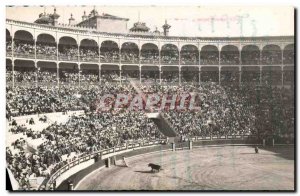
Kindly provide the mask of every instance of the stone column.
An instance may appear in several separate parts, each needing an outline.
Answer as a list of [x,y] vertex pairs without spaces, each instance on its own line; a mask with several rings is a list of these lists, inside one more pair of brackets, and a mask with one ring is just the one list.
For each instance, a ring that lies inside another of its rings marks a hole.
[[59,63],[57,63],[57,84],[59,88],[60,79],[59,81]]
[[172,143],[172,151],[176,151],[176,147],[175,143]]
[[15,83],[15,79],[14,66],[15,68],[14,64],[14,60],[12,57],[12,87],[14,91]]
[[193,143],[191,139],[189,142],[189,150],[192,150],[192,143]]

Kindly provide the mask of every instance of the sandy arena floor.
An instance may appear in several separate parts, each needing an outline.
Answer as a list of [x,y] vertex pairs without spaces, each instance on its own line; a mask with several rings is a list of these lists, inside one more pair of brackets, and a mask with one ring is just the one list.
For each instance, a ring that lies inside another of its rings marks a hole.
[[[188,150],[161,152],[136,156],[128,159],[129,167],[115,166],[96,171],[83,180],[76,189],[78,190],[294,190],[294,172],[293,147],[279,147],[268,150],[260,150],[260,154],[254,154],[254,150],[252,147],[230,146],[222,147],[201,147],[190,151]],[[151,173],[147,163],[153,163],[161,165],[163,169],[158,173]]]

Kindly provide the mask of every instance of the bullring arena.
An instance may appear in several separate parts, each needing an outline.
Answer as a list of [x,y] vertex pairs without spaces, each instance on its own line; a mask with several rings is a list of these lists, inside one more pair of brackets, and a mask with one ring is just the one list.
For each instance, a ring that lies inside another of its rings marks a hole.
[[[261,150],[259,154],[255,154],[252,146],[215,146],[213,147],[205,146],[189,150],[182,150],[174,152],[168,151],[163,151],[142,155],[138,155],[128,159],[128,163],[129,167],[119,166],[117,165],[110,168],[104,168],[94,172],[85,178],[76,186],[75,190],[175,190],[179,191],[186,190],[292,190],[294,186],[294,169],[293,156],[294,152],[292,147],[277,147],[272,149],[272,151],[266,150]],[[148,167],[148,163],[156,163],[162,166],[163,170],[158,173],[152,173]],[[281,157],[284,153],[286,157]]]
[[[86,7],[82,9],[82,16],[71,12],[72,8],[58,7],[7,7],[6,32],[6,167],[13,191],[55,191],[148,190],[202,190],[295,191],[295,169],[294,150],[295,138],[295,60],[294,33],[272,36],[240,36],[224,37],[171,35],[177,20],[164,18],[154,29],[140,19],[129,28],[130,20],[125,11],[122,17],[99,11],[107,8]],[[24,11],[33,11],[29,18],[20,19],[14,14]],[[230,17],[227,22],[232,25],[241,24],[240,17]],[[293,15],[293,9],[287,8],[285,16]],[[68,25],[63,19],[68,14]],[[224,21],[223,15],[215,21]]]

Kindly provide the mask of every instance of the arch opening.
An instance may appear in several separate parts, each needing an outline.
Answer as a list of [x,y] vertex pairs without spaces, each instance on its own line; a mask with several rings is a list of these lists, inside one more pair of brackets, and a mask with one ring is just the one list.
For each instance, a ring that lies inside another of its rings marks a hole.
[[147,43],[142,45],[141,54],[141,63],[144,64],[159,64],[159,50],[157,45],[151,43]]
[[239,55],[239,51],[237,47],[233,45],[227,45],[222,47],[220,56],[221,58],[221,65],[238,65],[240,62]]
[[278,65],[282,63],[281,52],[282,52],[279,46],[277,45],[272,44],[270,45],[265,45],[267,46],[263,47],[262,54],[262,64],[269,65]]
[[219,52],[217,47],[213,45],[205,45],[207,46],[203,46],[200,53],[200,64],[203,65],[218,65],[219,63]]
[[283,70],[283,84],[288,86],[293,87],[294,85],[294,67],[292,66],[285,66]]
[[81,64],[80,67],[80,80],[83,85],[84,83],[84,86],[94,85],[98,83],[99,81],[99,66],[96,64]]
[[141,80],[142,82],[153,83],[158,83],[159,81],[159,67],[157,66],[142,66],[141,69]]
[[12,85],[13,78],[12,65],[12,61],[10,59],[6,59],[6,86],[7,86],[11,87]]
[[23,60],[15,60],[14,65],[14,71],[15,85],[18,86],[22,87],[23,86],[32,86],[36,84],[36,71],[37,71],[33,61]]
[[162,46],[161,55],[161,64],[164,65],[178,65],[179,63],[179,52],[177,46],[173,44],[166,44]]
[[201,70],[201,82],[211,82],[218,83],[219,81],[219,68],[217,67],[202,67]]
[[185,66],[181,68],[181,76],[182,80],[181,80],[182,82],[193,83],[199,83],[199,68],[194,66]]
[[105,65],[101,65],[101,80],[104,82],[119,82],[120,80],[120,70],[119,66],[114,64],[115,65],[109,64],[103,64]]
[[139,67],[136,65],[124,65],[120,68],[122,68],[121,71],[122,71],[122,75],[127,82],[128,80],[128,79],[132,78],[134,79],[138,79],[139,81],[139,76],[140,72],[139,71]]
[[286,64],[294,64],[295,55],[294,48],[294,44],[290,44],[288,45],[284,48],[283,55],[283,63]]
[[244,66],[243,65],[242,70],[241,82],[246,84],[249,85],[247,84],[253,85],[251,84],[256,85],[260,83],[260,68],[257,66]]
[[113,41],[107,40],[109,41],[106,41],[102,42],[100,50],[100,54],[101,62],[108,63],[119,63],[119,48],[117,43]]
[[41,86],[53,86],[57,85],[57,64],[53,62],[46,62],[41,61],[37,62],[38,80],[38,85]]
[[185,45],[181,48],[180,55],[180,60],[182,65],[198,65],[199,63],[199,52],[197,47],[193,45]]
[[96,41],[91,39],[83,39],[80,44],[79,50],[80,56],[80,61],[83,62],[99,62],[99,47]]
[[178,83],[179,81],[179,68],[176,66],[165,66],[161,67],[161,75],[162,83],[167,84],[171,84]]
[[139,50],[138,46],[134,43],[130,42],[126,42],[122,44],[121,51],[121,63],[132,64],[138,64],[139,62]]
[[282,85],[282,74],[281,67],[279,66],[267,66],[262,68],[262,84],[269,86],[268,85],[274,86],[272,85],[278,86]]
[[259,65],[260,61],[260,51],[258,46],[254,45],[247,45],[243,47],[241,52],[242,64],[245,65]]
[[239,84],[239,68],[237,67],[222,67],[221,70],[221,76],[220,81],[222,85],[231,86],[231,87],[240,85]]
[[20,31],[15,32],[14,41],[14,56],[22,58],[34,58],[35,56],[35,51],[33,35],[32,34],[28,32],[23,30],[18,30]]
[[57,56],[57,45],[53,36],[48,34],[40,34],[39,36],[38,34],[36,45],[36,54],[38,59],[56,60]]
[[71,37],[68,37],[64,36],[66,37],[61,37],[59,40],[58,49],[59,55],[58,53],[59,59],[59,60],[64,61],[78,61],[78,47],[77,43],[75,39]]
[[72,85],[77,86],[77,84],[79,80],[79,71],[78,64],[74,63],[60,63],[59,66],[59,72],[60,84],[63,85]]
[[12,54],[12,38],[9,31],[6,29],[6,56],[9,56],[9,58]]

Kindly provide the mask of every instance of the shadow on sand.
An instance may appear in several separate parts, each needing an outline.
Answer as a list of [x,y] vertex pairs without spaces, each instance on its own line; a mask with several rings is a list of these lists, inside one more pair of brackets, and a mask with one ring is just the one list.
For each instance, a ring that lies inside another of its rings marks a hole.
[[146,171],[135,171],[133,172],[144,173],[154,173],[150,170],[151,171],[148,170]]
[[127,167],[129,166],[123,165],[114,165],[117,167]]
[[275,157],[276,156],[286,159],[290,160],[294,160],[294,145],[289,145],[291,146],[283,146],[267,147],[261,147],[261,149],[269,151],[275,153]]
[[255,152],[251,153],[250,152],[248,153],[238,153],[241,155],[246,155],[253,154],[257,154]]

